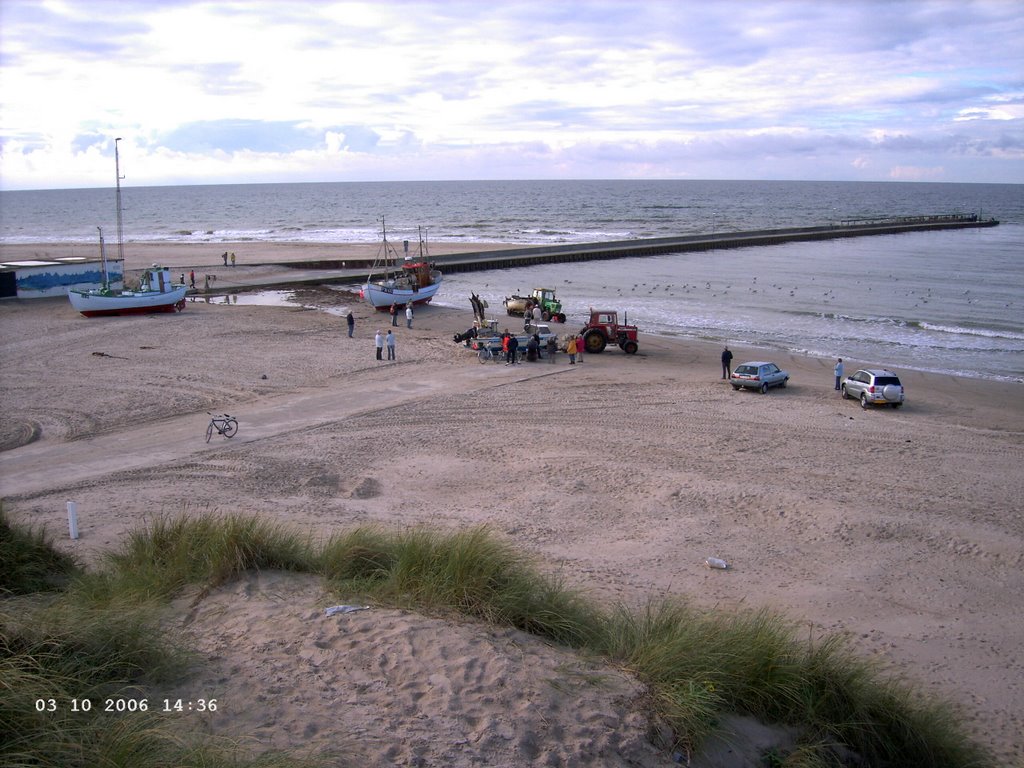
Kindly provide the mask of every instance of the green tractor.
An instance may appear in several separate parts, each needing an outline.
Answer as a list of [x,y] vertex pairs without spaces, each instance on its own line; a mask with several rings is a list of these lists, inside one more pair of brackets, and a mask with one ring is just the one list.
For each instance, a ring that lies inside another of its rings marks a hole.
[[511,316],[523,316],[535,306],[539,306],[541,310],[541,317],[545,322],[549,321],[566,322],[566,317],[562,310],[562,305],[556,298],[554,289],[540,288],[535,288],[529,296],[514,295],[506,298],[504,302],[507,312]]

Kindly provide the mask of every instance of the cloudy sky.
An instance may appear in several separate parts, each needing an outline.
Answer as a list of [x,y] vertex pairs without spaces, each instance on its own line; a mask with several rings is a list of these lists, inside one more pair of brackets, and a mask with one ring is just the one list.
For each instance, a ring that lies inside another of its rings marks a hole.
[[109,186],[114,137],[122,137],[120,160],[133,185],[297,181],[595,178],[907,180],[1024,183],[1024,4],[1018,0],[749,0],[597,0],[298,2],[192,2],[188,0],[0,0],[0,187],[7,189]]

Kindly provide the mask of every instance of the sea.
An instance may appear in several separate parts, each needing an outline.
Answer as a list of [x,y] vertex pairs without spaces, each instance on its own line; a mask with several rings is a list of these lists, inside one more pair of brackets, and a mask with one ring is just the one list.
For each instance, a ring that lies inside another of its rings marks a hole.
[[[468,309],[470,292],[479,294],[500,317],[504,297],[539,287],[554,288],[571,318],[582,319],[588,307],[616,308],[645,333],[757,347],[768,360],[774,350],[825,358],[845,357],[873,365],[1024,383],[1024,185],[880,182],[646,180],[371,182],[132,187],[127,179],[122,185],[124,243],[202,243],[297,242],[322,244],[325,259],[336,244],[379,242],[383,226],[392,242],[425,240],[429,249],[442,254],[445,243],[563,244],[798,227],[906,216],[970,213],[1000,221],[996,227],[853,238],[447,275],[434,303]],[[0,244],[72,243],[94,248],[100,226],[109,242],[116,229],[114,189],[0,191]]]

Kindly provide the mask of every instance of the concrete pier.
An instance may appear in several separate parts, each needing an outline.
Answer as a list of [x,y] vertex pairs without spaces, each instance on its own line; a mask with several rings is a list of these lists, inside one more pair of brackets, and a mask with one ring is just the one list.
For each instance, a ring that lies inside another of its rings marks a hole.
[[[520,267],[542,264],[647,256],[688,251],[700,251],[779,244],[790,242],[904,233],[908,232],[971,228],[996,226],[999,222],[991,219],[982,220],[973,214],[950,214],[931,216],[900,217],[866,220],[847,220],[833,224],[813,227],[781,229],[586,243],[505,248],[466,253],[433,255],[429,258],[442,272],[449,273]],[[307,270],[337,270],[341,265],[339,261],[319,260],[315,262],[296,262],[287,266]],[[349,270],[365,270],[370,268],[371,262],[360,263],[349,258],[344,266]]]

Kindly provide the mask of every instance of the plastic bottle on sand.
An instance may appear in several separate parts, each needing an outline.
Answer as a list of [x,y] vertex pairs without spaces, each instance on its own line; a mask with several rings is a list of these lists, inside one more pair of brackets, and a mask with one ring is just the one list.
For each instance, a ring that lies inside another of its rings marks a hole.
[[724,570],[728,569],[728,563],[723,559],[712,557],[708,557],[705,561],[706,566],[713,569],[719,569]]

